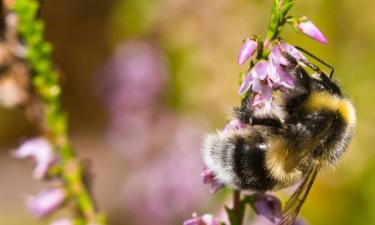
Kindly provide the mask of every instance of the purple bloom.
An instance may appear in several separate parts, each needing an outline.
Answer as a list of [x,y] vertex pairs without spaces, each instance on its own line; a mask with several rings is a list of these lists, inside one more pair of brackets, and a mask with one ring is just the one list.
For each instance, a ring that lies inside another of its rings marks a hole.
[[69,219],[60,219],[58,220],[57,220],[51,223],[50,225],[74,225],[73,222]]
[[274,88],[285,88],[290,89],[294,88],[294,83],[292,77],[283,69],[282,65],[276,63],[270,62],[268,67],[269,71],[269,74],[275,76],[273,85]]
[[203,214],[205,215],[198,217],[194,212],[193,217],[193,218],[187,220],[182,224],[185,225],[220,225],[220,223],[219,219],[218,219],[213,216],[209,214]]
[[275,223],[276,219],[281,217],[281,212],[282,206],[280,200],[276,197],[272,195],[266,194],[260,194],[256,195],[255,204],[254,202],[255,206],[257,213],[265,217],[271,221]]
[[241,65],[245,63],[255,52],[258,46],[258,42],[254,40],[247,38],[241,48],[239,53],[237,62]]
[[29,209],[30,209],[31,213],[37,217],[42,217],[47,215],[53,212],[61,206],[66,197],[66,193],[65,190],[61,189],[51,189],[49,190],[45,190],[41,192],[36,196],[29,196],[27,200],[27,204]]
[[281,53],[279,48],[281,47],[283,49],[287,52],[292,56],[298,60],[306,60],[306,57],[297,49],[293,46],[284,42],[282,42],[279,47],[278,45],[277,45],[273,47],[268,57],[268,60],[273,63],[276,64],[284,65],[284,66],[288,65],[289,62],[288,61]]
[[213,171],[210,170],[206,167],[205,167],[202,172],[201,175],[203,183],[210,186],[210,193],[215,193],[219,190],[224,187],[224,184],[217,180],[216,177],[216,176]]
[[[259,61],[250,71],[246,77],[245,78],[239,90],[239,94],[241,95],[248,91],[252,85],[252,90],[256,92],[259,90],[259,84],[260,86],[263,80],[264,82],[267,77],[268,71],[267,69],[268,65],[267,61]],[[255,88],[254,86],[255,84]]]
[[327,43],[327,39],[326,38],[317,27],[313,22],[305,17],[302,17],[298,22],[298,24],[297,25],[300,31],[309,37],[323,44],[325,44]]
[[235,120],[232,120],[225,126],[223,130],[224,132],[228,132],[232,130],[237,130],[244,129],[246,125],[239,120],[237,119],[233,119]]
[[17,158],[26,158],[31,157],[36,163],[35,168],[33,174],[34,178],[38,179],[42,179],[47,174],[49,169],[56,160],[56,158],[53,152],[51,144],[45,138],[39,137],[41,138],[34,138],[29,140],[25,142],[16,150],[11,154]]

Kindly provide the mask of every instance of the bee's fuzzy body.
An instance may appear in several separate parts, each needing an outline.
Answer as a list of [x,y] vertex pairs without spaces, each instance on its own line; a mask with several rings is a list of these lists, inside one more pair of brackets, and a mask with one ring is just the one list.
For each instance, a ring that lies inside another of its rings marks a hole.
[[[246,128],[227,131],[220,131],[207,137],[202,148],[203,159],[208,168],[212,170],[220,181],[233,188],[258,191],[275,190],[287,187],[301,180],[314,162],[319,161],[322,167],[334,168],[351,139],[355,125],[355,110],[350,100],[342,96],[339,86],[322,73],[317,77],[311,76],[291,57],[289,66],[285,68],[294,80],[295,88],[288,92],[282,94],[280,104],[282,109],[278,115],[273,113],[268,116],[256,117],[251,112],[245,102],[240,108],[235,110],[235,118],[246,124]],[[256,121],[257,126],[251,122]]]

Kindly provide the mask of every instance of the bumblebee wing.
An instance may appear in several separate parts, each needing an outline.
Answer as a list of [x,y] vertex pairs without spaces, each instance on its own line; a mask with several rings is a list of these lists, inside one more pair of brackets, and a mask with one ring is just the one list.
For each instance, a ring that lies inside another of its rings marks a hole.
[[319,163],[315,163],[308,172],[305,178],[302,183],[288,200],[283,210],[281,221],[277,224],[280,225],[293,225],[299,212],[301,207],[305,200],[313,184],[319,170]]

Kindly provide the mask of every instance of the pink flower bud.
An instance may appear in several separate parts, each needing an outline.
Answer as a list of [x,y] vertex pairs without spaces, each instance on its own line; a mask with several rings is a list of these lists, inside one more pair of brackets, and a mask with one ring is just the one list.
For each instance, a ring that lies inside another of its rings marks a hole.
[[195,212],[193,215],[193,218],[190,219],[185,221],[183,224],[184,225],[220,225],[220,223],[219,219],[218,219],[213,216],[209,214],[203,214],[205,215],[198,217]]
[[306,18],[305,19],[304,17],[299,20],[297,25],[300,31],[309,37],[323,44],[325,44],[327,43],[327,39],[326,38],[316,26],[314,23]]
[[60,207],[64,200],[65,200],[66,194],[65,190],[61,189],[52,189],[50,190],[45,190],[41,192],[36,196],[29,196],[27,199],[27,203],[29,210],[30,208],[31,213],[37,217],[43,217],[53,212]]
[[56,158],[53,152],[52,147],[48,141],[44,138],[34,138],[22,143],[20,147],[11,154],[16,158],[31,158],[36,162],[35,168],[33,174],[34,178],[41,179],[47,174],[50,167],[55,162]]
[[237,59],[238,64],[242,65],[243,64],[254,54],[256,50],[258,45],[257,41],[247,38],[241,48],[238,57],[238,61]]

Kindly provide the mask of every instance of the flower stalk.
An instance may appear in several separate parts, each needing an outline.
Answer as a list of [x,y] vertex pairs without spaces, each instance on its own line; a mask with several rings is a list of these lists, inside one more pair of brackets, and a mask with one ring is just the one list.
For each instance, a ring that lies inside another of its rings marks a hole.
[[275,0],[274,3],[271,14],[271,16],[265,41],[266,45],[272,41],[273,40],[277,39],[283,27],[287,21],[288,19],[287,14],[290,9],[294,4],[296,0]]
[[[294,4],[296,0],[274,0],[274,2],[269,23],[265,41],[257,56],[257,60],[266,59],[271,49],[272,45],[272,41],[278,39],[283,27],[287,23],[288,19],[287,14],[288,12]],[[236,189],[233,193],[233,208],[230,210],[227,209],[229,216],[229,218],[233,217],[236,219],[230,219],[231,225],[243,225],[244,211],[245,205],[250,202],[248,197],[241,198],[241,192]],[[234,214],[234,216],[232,216],[229,214]]]
[[81,218],[77,218],[84,224],[106,224],[105,217],[97,212],[94,202],[84,181],[84,169],[81,162],[76,156],[70,143],[68,136],[68,122],[67,115],[61,105],[61,87],[59,83],[59,74],[54,70],[51,57],[52,49],[51,44],[44,40],[44,23],[37,18],[38,10],[41,3],[36,0],[15,0],[13,4],[13,10],[18,18],[18,35],[24,43],[27,49],[26,60],[33,74],[32,79],[32,85],[34,90],[42,103],[43,113],[39,126],[44,136],[47,137],[61,160],[61,168],[63,168],[60,175],[64,183],[66,189],[70,194],[76,205],[77,211]]

